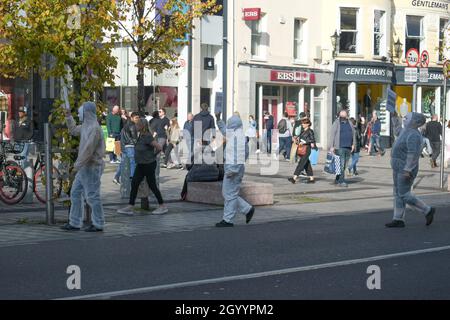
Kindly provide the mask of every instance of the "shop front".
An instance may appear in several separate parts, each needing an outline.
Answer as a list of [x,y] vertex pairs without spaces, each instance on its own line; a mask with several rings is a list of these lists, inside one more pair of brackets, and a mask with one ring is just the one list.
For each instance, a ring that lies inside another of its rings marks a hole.
[[[297,118],[300,112],[305,112],[310,118],[312,123],[312,127],[315,132],[317,143],[321,145],[326,143],[326,128],[328,114],[326,106],[329,98],[327,88],[332,84],[332,73],[311,69],[295,69],[283,67],[268,67],[245,65],[240,68],[247,68],[247,73],[249,77],[249,91],[248,100],[244,103],[242,97],[246,97],[246,92],[243,92],[242,87],[239,92],[240,100],[239,106],[250,106],[248,110],[236,109],[246,116],[250,115],[254,115],[258,125],[258,130],[261,136],[265,127],[264,115],[268,111],[274,118],[275,127],[285,111],[287,112],[290,118]],[[274,136],[274,143],[278,137]]]
[[336,61],[335,83],[334,84],[335,99],[333,99],[333,113],[335,117],[341,109],[345,109],[349,111],[349,116],[356,119],[363,117],[368,121],[372,118],[373,111],[377,111],[379,117],[382,125],[380,143],[385,147],[390,147],[390,114],[386,109],[386,102],[387,88],[392,84],[393,70],[393,64],[379,62],[357,61]]
[[[415,68],[395,67],[394,90],[397,94],[397,112],[402,116],[407,112],[413,111],[422,113],[429,118],[434,114],[438,115],[442,119],[442,115],[444,100],[444,77],[442,68]],[[448,112],[446,116],[448,119]]]

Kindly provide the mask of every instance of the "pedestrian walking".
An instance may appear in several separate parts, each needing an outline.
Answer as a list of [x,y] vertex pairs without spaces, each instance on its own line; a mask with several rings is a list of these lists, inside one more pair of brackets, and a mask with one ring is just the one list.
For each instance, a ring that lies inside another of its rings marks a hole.
[[340,170],[341,174],[337,175],[335,183],[341,187],[349,187],[345,180],[345,170],[348,162],[351,156],[351,152],[355,151],[356,143],[356,133],[354,128],[351,124],[348,119],[348,114],[346,110],[341,110],[339,113],[339,118],[335,120],[332,126],[330,134],[329,143],[328,149],[333,153],[340,157]]
[[[108,137],[116,139],[114,140],[119,142],[120,138],[120,134],[122,129],[122,118],[120,112],[120,107],[116,105],[108,115],[106,119],[107,125],[107,131]],[[119,162],[115,153],[111,152],[109,155],[110,159],[110,163],[114,164],[118,164]]]
[[419,161],[422,148],[422,136],[417,129],[424,124],[426,120],[425,116],[419,113],[411,112],[405,116],[404,129],[394,144],[391,155],[391,166],[393,170],[394,194],[394,210],[393,221],[387,224],[386,227],[391,228],[401,228],[405,227],[405,222],[406,204],[423,213],[426,219],[426,225],[429,226],[433,221],[435,212],[435,208],[429,206],[415,196],[412,192],[412,187],[419,170]]
[[209,111],[209,107],[207,103],[202,103],[200,107],[201,108],[201,112],[195,115],[193,119],[194,123],[194,134],[191,138],[196,139],[200,132],[195,132],[197,126],[201,126],[201,138],[200,136],[202,146],[208,146],[214,139],[216,135],[215,132],[215,123],[214,118]]
[[131,183],[131,190],[130,194],[129,205],[123,208],[118,210],[118,213],[129,215],[133,215],[135,202],[138,192],[139,186],[144,179],[145,178],[150,189],[153,193],[158,201],[159,207],[151,213],[154,214],[164,214],[168,212],[168,210],[164,203],[160,190],[158,188],[156,180],[156,174],[155,174],[157,165],[156,156],[162,149],[161,145],[154,139],[148,128],[148,125],[145,119],[140,119],[136,126],[138,134],[137,142],[135,148],[135,154],[136,168]]
[[294,137],[296,145],[302,150],[303,149],[299,155],[300,159],[294,173],[293,177],[288,179],[291,183],[295,184],[299,179],[303,170],[306,170],[306,172],[308,179],[303,182],[306,183],[315,183],[312,167],[309,159],[312,149],[316,149],[316,143],[315,139],[314,132],[311,128],[311,121],[307,118],[301,121],[303,129],[299,136]]
[[376,154],[380,155],[378,156],[382,156],[385,154],[385,150],[381,147],[380,141],[381,127],[381,122],[376,111],[374,111],[373,114],[371,122],[372,122],[371,133],[371,145],[372,149],[368,149],[370,150],[370,155],[372,156]]
[[357,170],[357,163],[359,162],[361,145],[361,137],[360,126],[359,126],[354,118],[351,118],[350,121],[355,130],[356,141],[354,150],[351,153],[351,163],[348,169],[349,176],[353,175],[357,176],[359,174]]
[[239,196],[240,188],[245,170],[245,161],[248,157],[248,146],[244,134],[242,121],[236,114],[229,118],[226,125],[220,118],[220,113],[216,114],[217,124],[222,134],[227,140],[225,150],[225,155],[224,176],[222,188],[222,192],[224,199],[224,211],[222,221],[216,224],[216,227],[234,227],[233,220],[237,212],[245,215],[247,225],[251,220],[255,212],[255,208]]
[[438,115],[432,115],[431,121],[427,123],[425,128],[424,135],[429,141],[431,146],[432,152],[431,158],[430,160],[431,168],[437,168],[437,160],[441,152],[441,142],[442,126],[440,122],[438,122]]
[[292,136],[293,129],[290,121],[287,112],[284,112],[282,118],[279,122],[277,128],[278,129],[279,143],[278,154],[281,155],[283,154],[285,159],[289,161],[293,137]]
[[257,149],[257,124],[255,120],[253,114],[249,116],[248,128],[246,132],[247,141],[249,145],[249,154],[253,154],[256,153]]
[[103,208],[100,195],[101,185],[101,179],[104,169],[105,142],[102,130],[97,120],[96,110],[96,106],[94,102],[85,102],[79,109],[79,118],[82,125],[76,125],[75,121],[72,116],[70,108],[65,110],[67,126],[71,135],[80,137],[80,141],[77,159],[74,165],[74,170],[77,172],[71,189],[70,196],[71,203],[69,221],[62,228],[68,231],[76,231],[81,229],[82,223],[82,194],[92,211],[92,225],[84,230],[88,232],[99,232],[103,231],[105,221]]
[[125,124],[121,132],[121,139],[122,159],[121,163],[118,167],[113,180],[113,183],[120,185],[122,181],[120,180],[121,174],[125,167],[126,160],[129,159],[130,171],[130,179],[133,177],[136,165],[135,162],[135,146],[138,138],[136,126],[140,119],[139,112],[132,112],[129,120]]
[[27,110],[25,106],[23,106],[18,109],[19,117],[18,122],[13,131],[13,140],[16,141],[22,142],[24,147],[20,155],[23,159],[19,161],[23,167],[28,159],[29,149],[30,144],[28,141],[32,139],[33,135],[33,126],[27,115]]
[[[179,155],[179,150],[178,146],[180,141],[180,128],[178,123],[177,118],[172,118],[170,122],[169,133],[169,139],[168,146],[165,153],[165,162],[163,166],[167,168],[182,168],[181,161]],[[171,153],[173,150],[173,159]]]
[[267,110],[265,113],[264,119],[265,123],[266,135],[266,150],[269,155],[272,153],[272,131],[274,128],[274,118]]

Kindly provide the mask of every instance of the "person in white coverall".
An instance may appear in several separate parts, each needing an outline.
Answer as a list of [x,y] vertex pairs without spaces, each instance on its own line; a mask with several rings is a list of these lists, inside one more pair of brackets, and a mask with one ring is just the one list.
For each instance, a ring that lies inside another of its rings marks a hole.
[[223,220],[215,225],[218,227],[233,227],[233,219],[237,212],[246,215],[246,223],[249,223],[253,216],[255,208],[239,196],[240,188],[245,170],[245,161],[248,157],[249,152],[244,133],[242,121],[238,115],[233,115],[228,121],[226,127],[224,121],[220,120],[220,114],[216,114],[217,122],[220,131],[226,140],[224,172],[224,177],[222,189],[222,193],[224,198],[224,209]]
[[67,125],[71,135],[80,137],[80,141],[77,159],[73,167],[77,172],[72,187],[70,195],[71,199],[71,207],[70,211],[69,222],[61,228],[65,230],[72,231],[80,230],[83,224],[82,217],[83,204],[82,195],[86,200],[92,211],[92,225],[84,230],[88,232],[102,232],[105,223],[103,206],[100,197],[101,178],[104,168],[105,143],[102,130],[97,120],[96,110],[96,106],[94,102],[85,102],[79,109],[79,118],[82,124],[77,126],[71,114],[70,110],[66,109],[66,117]]

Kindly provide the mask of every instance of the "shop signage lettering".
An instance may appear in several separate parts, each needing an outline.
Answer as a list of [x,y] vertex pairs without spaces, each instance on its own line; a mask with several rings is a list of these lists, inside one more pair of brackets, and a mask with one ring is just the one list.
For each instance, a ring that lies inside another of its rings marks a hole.
[[375,76],[386,77],[387,71],[386,69],[372,68],[364,68],[348,67],[350,68],[345,68],[344,74],[349,75],[356,75],[371,76]]
[[280,71],[272,70],[271,73],[271,81],[285,82],[296,83],[301,83],[314,84],[315,82],[315,74],[306,72],[292,71]]
[[436,73],[429,73],[428,80],[443,81],[444,81],[444,74]]
[[244,8],[243,11],[244,17],[243,15],[243,20],[248,21],[256,20],[260,20],[261,16],[261,8]]
[[412,0],[412,6],[417,7],[421,7],[439,9],[448,10],[449,8],[449,4],[442,1],[416,0]]

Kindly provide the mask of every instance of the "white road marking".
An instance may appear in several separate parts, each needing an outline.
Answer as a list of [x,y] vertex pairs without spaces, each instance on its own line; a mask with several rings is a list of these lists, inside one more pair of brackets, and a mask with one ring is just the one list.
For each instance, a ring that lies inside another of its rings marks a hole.
[[443,246],[441,247],[431,248],[419,250],[403,252],[358,259],[348,260],[309,266],[291,268],[248,274],[209,279],[177,283],[140,288],[94,294],[62,298],[55,300],[69,300],[92,299],[106,299],[114,297],[124,296],[166,290],[181,288],[190,287],[234,281],[252,279],[300,272],[345,266],[370,262],[395,258],[450,250],[450,246]]

